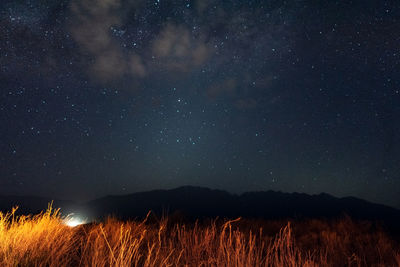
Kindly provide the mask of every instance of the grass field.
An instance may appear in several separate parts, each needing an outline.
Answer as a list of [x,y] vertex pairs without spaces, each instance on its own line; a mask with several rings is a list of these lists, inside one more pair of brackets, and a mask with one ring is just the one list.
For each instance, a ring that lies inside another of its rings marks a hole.
[[399,244],[390,238],[385,232],[369,222],[355,222],[348,218],[332,221],[321,220],[291,221],[235,220],[209,220],[209,222],[193,223],[174,222],[170,219],[134,221],[125,222],[110,218],[104,222],[70,227],[64,224],[58,210],[52,210],[50,206],[44,213],[33,216],[15,216],[15,210],[5,214],[0,212],[0,266],[153,266],[362,266],[400,266],[400,255]]

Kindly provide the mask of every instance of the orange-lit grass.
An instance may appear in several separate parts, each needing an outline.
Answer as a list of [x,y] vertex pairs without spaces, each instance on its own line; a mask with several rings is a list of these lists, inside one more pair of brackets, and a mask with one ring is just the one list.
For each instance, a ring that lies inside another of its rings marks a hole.
[[376,230],[371,233],[369,226],[346,219],[335,221],[311,220],[304,222],[259,221],[235,220],[220,222],[215,220],[208,224],[188,224],[168,222],[168,217],[156,223],[149,223],[145,220],[140,222],[123,222],[111,218],[103,223],[95,223],[72,228],[64,225],[58,210],[53,210],[50,205],[47,211],[35,216],[15,216],[15,210],[6,214],[0,213],[0,266],[400,266],[400,253],[394,242],[383,231]]
[[0,212],[0,266],[24,266],[28,265],[35,266],[39,265],[54,266],[66,266],[76,256],[70,253],[74,251],[75,244],[74,231],[68,227],[62,224],[59,214],[59,210],[55,210],[49,205],[48,211],[35,216],[23,216],[15,217],[15,213],[16,209],[13,209],[11,213],[4,214]]

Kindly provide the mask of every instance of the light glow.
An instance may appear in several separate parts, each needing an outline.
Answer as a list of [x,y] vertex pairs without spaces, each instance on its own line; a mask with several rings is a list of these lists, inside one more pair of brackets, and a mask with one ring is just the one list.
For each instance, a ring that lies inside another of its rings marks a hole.
[[72,214],[71,214],[67,216],[63,221],[64,224],[70,227],[75,227],[79,225],[87,223],[86,222],[86,221],[80,218],[75,216]]

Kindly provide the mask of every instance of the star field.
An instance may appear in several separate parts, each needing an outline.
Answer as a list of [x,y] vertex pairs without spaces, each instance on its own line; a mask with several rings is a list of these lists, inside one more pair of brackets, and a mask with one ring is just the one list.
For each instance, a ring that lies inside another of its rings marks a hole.
[[11,1],[5,0],[0,7],[0,194],[25,194],[84,200],[108,194],[119,194],[184,185],[197,185],[237,192],[256,190],[315,193],[325,192],[338,196],[355,196],[400,208],[400,98],[399,3],[395,1],[216,1],[212,0],[182,1],[103,0]]

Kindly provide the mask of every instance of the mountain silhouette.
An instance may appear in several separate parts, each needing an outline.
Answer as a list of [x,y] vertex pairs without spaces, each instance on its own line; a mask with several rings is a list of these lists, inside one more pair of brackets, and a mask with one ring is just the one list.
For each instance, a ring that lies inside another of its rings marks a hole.
[[150,210],[158,216],[178,214],[189,220],[218,217],[235,218],[239,217],[250,218],[277,219],[293,218],[297,219],[316,218],[336,218],[346,215],[355,219],[379,221],[398,227],[400,220],[400,210],[380,204],[373,203],[353,197],[338,198],[325,193],[310,195],[302,193],[285,193],[272,191],[256,192],[249,192],[238,195],[219,190],[214,190],[201,187],[186,186],[168,190],[157,190],[126,195],[104,197],[86,203],[86,209],[91,211],[94,218],[103,218],[111,214],[118,218],[125,219],[143,218]]
[[[333,218],[347,215],[356,219],[380,221],[395,225],[400,225],[400,210],[380,204],[373,203],[353,197],[338,198],[325,193],[310,195],[302,193],[285,193],[273,191],[248,192],[238,195],[221,190],[214,190],[202,187],[184,186],[169,190],[156,190],[125,195],[106,196],[79,205],[70,201],[55,200],[52,207],[60,207],[64,215],[72,212],[84,214],[86,218],[95,219],[103,219],[111,215],[121,219],[128,219],[143,218],[150,210],[158,216],[178,214],[189,220],[218,217],[223,218],[235,218],[239,217],[250,218],[276,219],[289,218],[303,219],[308,218]],[[0,211],[10,211],[12,206],[19,205],[21,213],[36,213],[46,208],[51,199],[35,197],[0,197]]]

